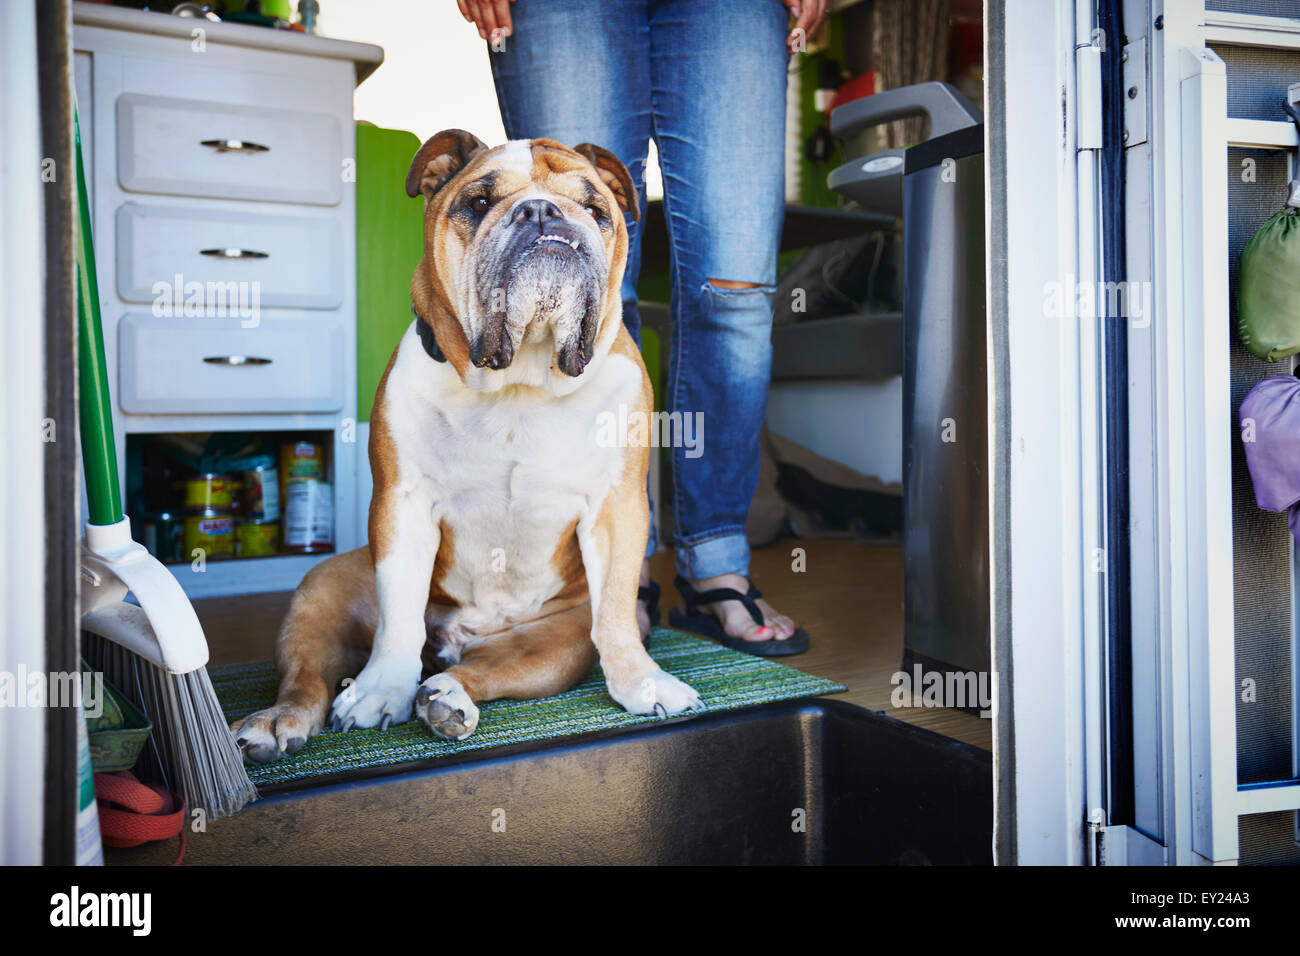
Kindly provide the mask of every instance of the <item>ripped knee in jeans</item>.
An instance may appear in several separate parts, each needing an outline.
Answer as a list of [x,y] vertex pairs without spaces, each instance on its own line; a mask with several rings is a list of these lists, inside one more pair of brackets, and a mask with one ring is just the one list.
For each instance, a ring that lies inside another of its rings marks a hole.
[[763,283],[732,280],[726,279],[710,278],[706,280],[713,288],[728,290],[742,290],[762,287]]

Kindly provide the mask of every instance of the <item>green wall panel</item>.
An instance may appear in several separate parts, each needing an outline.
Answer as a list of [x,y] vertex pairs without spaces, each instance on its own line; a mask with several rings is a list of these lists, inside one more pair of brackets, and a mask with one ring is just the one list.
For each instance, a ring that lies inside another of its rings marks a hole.
[[356,128],[357,328],[357,404],[359,421],[369,421],[375,392],[392,353],[411,320],[410,305],[410,281],[423,253],[423,226],[424,200],[407,197],[403,182],[420,142],[413,133],[358,123]]

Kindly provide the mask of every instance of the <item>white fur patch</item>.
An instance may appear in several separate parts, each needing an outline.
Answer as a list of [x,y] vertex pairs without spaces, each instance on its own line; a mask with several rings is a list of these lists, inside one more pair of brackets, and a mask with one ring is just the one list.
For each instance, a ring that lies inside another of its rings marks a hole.
[[650,662],[649,666],[644,672],[617,681],[612,674],[607,679],[607,687],[612,697],[631,714],[670,716],[685,712],[703,710],[704,706],[697,692],[691,687]]
[[[598,440],[599,414],[638,401],[642,380],[638,365],[621,355],[598,356],[574,382],[582,386],[559,398],[537,388],[509,387],[492,392],[468,390],[450,364],[432,362],[422,349],[412,323],[401,343],[384,391],[384,414],[397,455],[398,482],[404,489],[427,485],[434,503],[427,521],[446,523],[454,539],[455,561],[446,571],[440,586],[462,607],[450,625],[464,643],[532,618],[565,584],[551,563],[557,547],[575,520],[591,519],[623,472],[626,450]],[[428,582],[408,581],[405,573],[395,572],[394,585],[428,594]],[[409,533],[419,534],[418,529],[402,526],[397,541]],[[397,595],[380,595],[382,605]],[[488,376],[503,373],[474,370]]]
[[506,167],[530,175],[533,163],[531,140],[520,139],[508,141],[500,147],[500,152],[493,159],[493,166]]
[[448,739],[461,740],[472,734],[478,723],[480,712],[458,681],[448,673],[439,673],[428,678],[421,686],[415,701],[416,716],[429,730]]

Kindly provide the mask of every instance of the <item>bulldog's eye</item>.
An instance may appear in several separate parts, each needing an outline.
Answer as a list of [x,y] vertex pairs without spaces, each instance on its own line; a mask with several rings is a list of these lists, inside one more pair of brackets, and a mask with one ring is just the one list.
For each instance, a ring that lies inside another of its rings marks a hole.
[[607,217],[604,210],[600,206],[594,205],[589,205],[584,208],[595,220],[598,223],[602,223],[606,221]]
[[487,197],[479,196],[469,200],[468,207],[469,211],[475,216],[480,218],[485,215],[490,208],[491,204]]

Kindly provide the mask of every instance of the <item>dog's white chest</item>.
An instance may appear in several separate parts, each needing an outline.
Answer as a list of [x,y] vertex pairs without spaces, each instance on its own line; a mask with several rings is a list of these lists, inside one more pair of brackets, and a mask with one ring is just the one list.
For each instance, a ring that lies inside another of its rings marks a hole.
[[453,561],[440,569],[442,589],[460,604],[459,624],[470,631],[488,631],[535,616],[541,605],[564,587],[556,554],[573,533],[577,522],[598,507],[623,472],[626,449],[608,439],[607,416],[623,414],[639,395],[641,370],[625,358],[609,355],[580,389],[564,397],[552,397],[536,389],[514,388],[484,395],[464,388],[452,368],[432,363],[408,333],[388,381],[385,411],[396,453],[401,485],[430,482],[435,504],[430,518],[451,533]]

